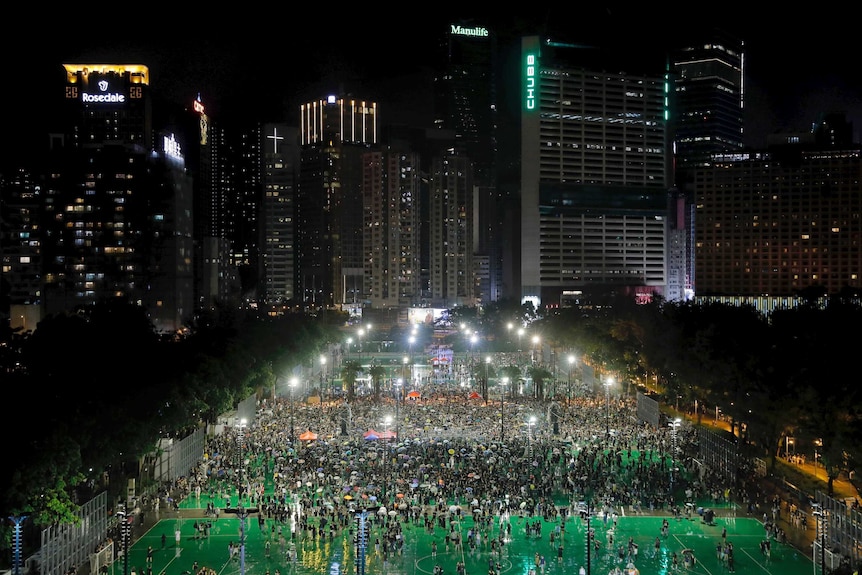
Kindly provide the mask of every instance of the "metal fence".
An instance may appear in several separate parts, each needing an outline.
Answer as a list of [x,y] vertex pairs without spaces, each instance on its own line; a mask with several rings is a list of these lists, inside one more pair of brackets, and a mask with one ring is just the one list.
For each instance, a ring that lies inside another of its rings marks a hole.
[[862,514],[855,499],[836,499],[818,490],[815,495],[815,501],[811,506],[815,509],[812,513],[817,521],[817,535],[815,541],[813,558],[815,565],[820,565],[822,572],[843,563],[850,565],[851,569],[855,569],[859,565],[862,554],[862,548],[859,543],[862,539]]
[[728,485],[735,485],[741,462],[741,457],[737,438],[726,431],[714,430],[698,426],[697,430],[699,459],[701,464],[720,478]]
[[40,575],[62,575],[73,567],[78,567],[91,559],[91,553],[106,541],[108,528],[107,492],[102,492],[79,508],[77,512],[79,520],[77,524],[55,524],[41,531],[41,546],[37,555],[27,562],[35,561],[37,565],[29,565],[30,571],[35,573],[37,567]]

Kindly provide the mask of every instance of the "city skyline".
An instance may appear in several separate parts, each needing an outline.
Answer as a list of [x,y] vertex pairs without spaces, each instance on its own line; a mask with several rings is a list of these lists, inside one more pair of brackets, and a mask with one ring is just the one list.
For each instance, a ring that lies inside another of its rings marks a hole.
[[[698,19],[681,11],[682,25],[666,14],[643,13],[644,8],[623,11],[598,7],[577,20],[558,18],[550,9],[544,14],[514,16],[490,14],[445,17],[435,13],[418,24],[413,22],[391,26],[365,15],[328,21],[326,31],[299,29],[292,25],[259,24],[255,34],[228,33],[225,24],[206,29],[210,34],[180,35],[157,27],[145,33],[102,23],[97,15],[92,25],[74,35],[44,32],[39,37],[37,50],[27,51],[8,37],[3,40],[8,69],[24,69],[28,98],[14,97],[14,91],[4,92],[5,109],[17,111],[5,118],[6,130],[17,142],[4,155],[0,170],[14,169],[45,142],[52,105],[61,95],[63,62],[140,63],[150,67],[154,89],[176,104],[189,103],[199,94],[215,118],[251,117],[260,121],[289,121],[307,96],[319,97],[342,86],[359,86],[381,101],[382,114],[394,121],[428,122],[432,114],[426,99],[435,42],[443,35],[449,22],[471,22],[510,38],[533,33],[610,46],[631,54],[661,52],[718,24],[743,39],[746,47],[746,144],[763,148],[767,134],[784,131],[805,131],[826,112],[844,112],[854,126],[854,140],[862,124],[862,80],[853,75],[853,31],[846,19],[837,18],[818,28],[799,17],[785,16],[765,22],[723,16]],[[249,19],[248,8],[238,14],[239,23]],[[152,24],[156,18],[144,16],[143,23]]]

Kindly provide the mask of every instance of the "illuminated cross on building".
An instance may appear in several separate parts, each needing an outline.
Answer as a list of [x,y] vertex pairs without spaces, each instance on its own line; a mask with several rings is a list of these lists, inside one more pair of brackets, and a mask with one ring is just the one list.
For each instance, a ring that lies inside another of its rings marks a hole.
[[267,136],[268,139],[272,139],[274,144],[274,153],[278,153],[278,149],[277,148],[279,140],[284,140],[284,137],[277,134],[277,128],[273,127],[273,134]]

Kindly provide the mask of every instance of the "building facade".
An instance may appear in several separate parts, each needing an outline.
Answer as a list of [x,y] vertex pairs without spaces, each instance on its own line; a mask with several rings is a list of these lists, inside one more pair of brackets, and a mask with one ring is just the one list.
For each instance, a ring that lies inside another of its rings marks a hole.
[[520,64],[522,76],[521,109],[521,195],[519,283],[522,301],[532,301],[536,306],[559,305],[576,294],[629,293],[663,293],[666,285],[666,219],[668,180],[666,80],[663,74],[607,72],[603,63],[579,47],[545,41],[534,35],[522,39]]
[[[857,290],[862,286],[862,250],[859,245],[862,232],[862,157],[858,146],[842,148],[811,147],[795,143],[756,152],[715,156],[711,165],[695,169],[693,182],[696,205],[696,271],[699,299],[708,298],[740,303],[744,300],[755,303],[760,308],[771,308],[812,290],[825,295],[835,295],[846,289]],[[798,137],[792,135],[787,142],[799,142]]]
[[300,108],[300,175],[297,206],[298,295],[302,304],[309,307],[362,306],[364,290],[362,177],[364,152],[379,145],[379,116],[377,103],[348,97],[330,96],[324,99],[303,104]]

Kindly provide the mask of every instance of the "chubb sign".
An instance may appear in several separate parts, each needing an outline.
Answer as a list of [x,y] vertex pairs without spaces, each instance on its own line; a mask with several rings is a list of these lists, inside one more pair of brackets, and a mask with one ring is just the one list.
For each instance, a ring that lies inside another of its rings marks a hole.
[[109,84],[106,80],[102,80],[97,83],[98,88],[101,93],[96,93],[82,92],[82,101],[86,103],[124,103],[126,100],[126,96],[121,93],[108,92]]

